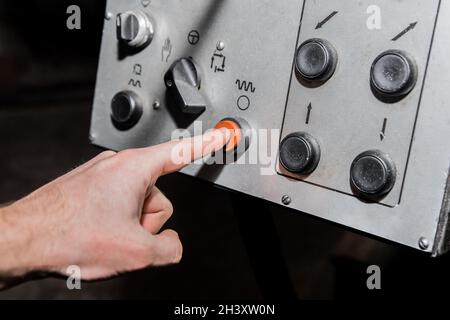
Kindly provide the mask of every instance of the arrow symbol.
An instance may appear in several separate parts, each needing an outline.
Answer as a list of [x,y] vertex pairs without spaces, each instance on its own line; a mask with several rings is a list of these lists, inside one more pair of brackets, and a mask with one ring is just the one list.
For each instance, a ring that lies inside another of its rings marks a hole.
[[400,33],[392,39],[392,41],[396,41],[403,37],[406,34],[415,28],[418,23],[419,22],[416,22],[412,23],[405,29]]
[[321,28],[336,15],[338,14],[338,11],[333,11],[331,14],[322,21],[318,23],[315,29],[316,29],[316,30]]
[[382,129],[380,133],[380,137],[381,141],[385,141],[384,140],[386,136],[386,132],[388,119],[386,117],[383,122],[383,124]]
[[311,116],[312,110],[312,104],[310,103],[307,108],[307,113],[306,124],[309,124]]

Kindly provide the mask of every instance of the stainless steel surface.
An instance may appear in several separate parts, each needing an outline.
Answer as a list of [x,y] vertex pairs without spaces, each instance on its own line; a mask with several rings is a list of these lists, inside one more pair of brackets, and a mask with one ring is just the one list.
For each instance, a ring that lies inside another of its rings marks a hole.
[[[250,150],[260,145],[268,147],[271,161],[262,157],[254,164],[234,164],[220,167],[195,164],[185,169],[184,173],[211,181],[221,186],[291,207],[303,212],[427,252],[439,251],[434,240],[447,230],[439,224],[449,213],[442,211],[450,161],[450,115],[449,102],[450,65],[447,61],[450,50],[450,40],[447,34],[450,27],[450,2],[435,0],[396,1],[392,0],[356,0],[350,1],[328,0],[287,0],[283,1],[251,0],[206,1],[154,0],[145,9],[139,0],[108,0],[107,11],[115,15],[132,10],[142,10],[153,18],[157,27],[151,45],[136,53],[121,57],[117,44],[115,23],[112,19],[105,22],[91,132],[93,143],[114,150],[146,146],[169,140],[176,129],[186,128],[194,132],[194,124],[173,114],[167,104],[164,76],[173,62],[180,58],[193,57],[202,72],[201,90],[209,108],[195,120],[202,121],[203,130],[213,127],[220,119],[232,117],[245,119],[258,134],[259,139],[253,139]],[[418,81],[412,92],[400,102],[386,104],[375,97],[370,87],[370,68],[377,56],[387,50],[401,50],[409,53],[418,65]],[[366,203],[353,196],[349,181],[350,166],[356,155],[375,148],[387,153],[395,163],[398,172],[395,187],[380,203]],[[339,57],[336,71],[326,83],[314,88],[305,86],[297,80],[293,66],[297,46],[311,38],[327,39],[335,48]],[[277,152],[279,139],[298,131],[308,132],[318,140],[321,146],[321,160],[316,171],[306,177],[278,173]],[[143,99],[144,111],[140,122],[128,131],[118,131],[110,120],[110,102],[115,93],[131,89]],[[373,11],[378,5],[381,15],[381,28],[369,28],[366,24]],[[267,133],[261,138],[259,130],[282,130],[281,136]],[[429,246],[423,246],[422,238],[427,239]],[[290,196],[291,202],[284,201],[286,194]],[[159,101],[159,108],[154,108],[155,101]]]
[[[323,157],[318,169],[304,180],[340,192],[352,194],[349,182],[349,167],[357,155],[367,150],[378,149],[388,154],[396,164],[399,173],[395,187],[381,203],[392,206],[399,204],[402,188],[402,181],[406,168],[410,143],[412,138],[415,121],[436,18],[438,1],[413,0],[406,3],[391,0],[377,1],[351,1],[331,0],[329,1],[306,1],[299,43],[311,38],[325,38],[334,45],[339,55],[337,70],[331,79],[323,86],[313,89],[301,85],[293,75],[286,113],[283,136],[296,131],[307,131],[318,139],[323,148]],[[374,96],[370,87],[370,71],[372,63],[383,51],[396,49],[408,52],[417,61],[419,72],[419,80],[414,91],[403,100],[394,104],[383,103]],[[365,26],[368,16],[363,8],[367,8],[376,3],[381,9],[382,25],[379,31],[370,30]],[[412,22],[418,22],[417,27],[397,41],[392,41],[393,37]],[[317,22],[333,11],[338,11],[337,15],[320,29],[316,29]],[[308,124],[305,124],[307,106],[311,103],[313,107],[313,114]],[[387,118],[387,127],[383,136],[380,135],[384,122]]]

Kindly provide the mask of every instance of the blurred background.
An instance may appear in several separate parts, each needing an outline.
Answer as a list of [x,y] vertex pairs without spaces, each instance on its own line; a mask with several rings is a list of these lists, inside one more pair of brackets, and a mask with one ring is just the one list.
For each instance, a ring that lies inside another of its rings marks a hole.
[[[68,291],[64,280],[49,279],[30,282],[0,293],[0,299],[117,299],[188,300],[257,299],[267,297],[310,299],[416,298],[422,299],[443,297],[439,290],[450,285],[450,256],[433,259],[413,250],[378,241],[276,205],[236,195],[206,183],[178,174],[160,180],[159,186],[174,203],[175,213],[170,225],[179,232],[184,244],[184,257],[181,264],[173,267],[140,271],[116,279],[92,283],[83,283],[82,290]],[[25,2],[0,0],[0,205],[20,198],[85,161],[102,151],[89,144],[88,134],[104,15],[105,0],[29,0]],[[69,31],[66,27],[67,7],[73,4],[80,5],[82,12],[82,30]],[[382,291],[369,291],[366,286],[367,268],[371,265],[378,265],[382,272]],[[244,210],[236,210],[235,201],[245,203]]]

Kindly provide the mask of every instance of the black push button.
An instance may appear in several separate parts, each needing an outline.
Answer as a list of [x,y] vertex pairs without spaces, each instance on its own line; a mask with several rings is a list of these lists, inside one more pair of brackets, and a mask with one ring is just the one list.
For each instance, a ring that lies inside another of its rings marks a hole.
[[369,199],[374,200],[384,196],[391,191],[395,183],[396,177],[396,169],[395,165],[387,155],[377,150],[363,152],[355,159],[351,167],[351,185],[356,195]]
[[122,91],[114,96],[111,102],[111,118],[116,128],[120,130],[128,130],[137,124],[141,117],[143,112],[143,105],[141,100],[139,96],[135,93],[131,91]]
[[299,132],[288,135],[281,143],[280,148],[280,161],[283,167],[290,172],[298,174],[308,174],[313,172],[316,168],[320,160],[320,147],[317,141],[313,137],[305,133]]
[[328,41],[321,39],[311,39],[304,42],[297,50],[295,64],[297,73],[301,80],[308,82],[323,83],[329,79],[334,74],[337,63],[337,53],[333,46]]
[[409,55],[404,52],[395,50],[391,50],[383,53],[377,57],[372,66],[371,71],[371,82],[372,88],[377,98],[385,102],[396,102],[400,100],[410,93],[416,85],[417,79],[417,67],[415,62]]

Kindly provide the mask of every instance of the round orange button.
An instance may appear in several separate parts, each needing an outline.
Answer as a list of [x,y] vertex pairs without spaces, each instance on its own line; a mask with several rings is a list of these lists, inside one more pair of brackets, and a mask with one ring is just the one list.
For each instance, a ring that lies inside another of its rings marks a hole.
[[230,119],[226,119],[221,121],[213,128],[218,129],[228,129],[231,133],[232,135],[230,140],[228,144],[226,145],[225,150],[227,152],[235,150],[240,143],[242,139],[242,133],[240,125],[237,122]]

